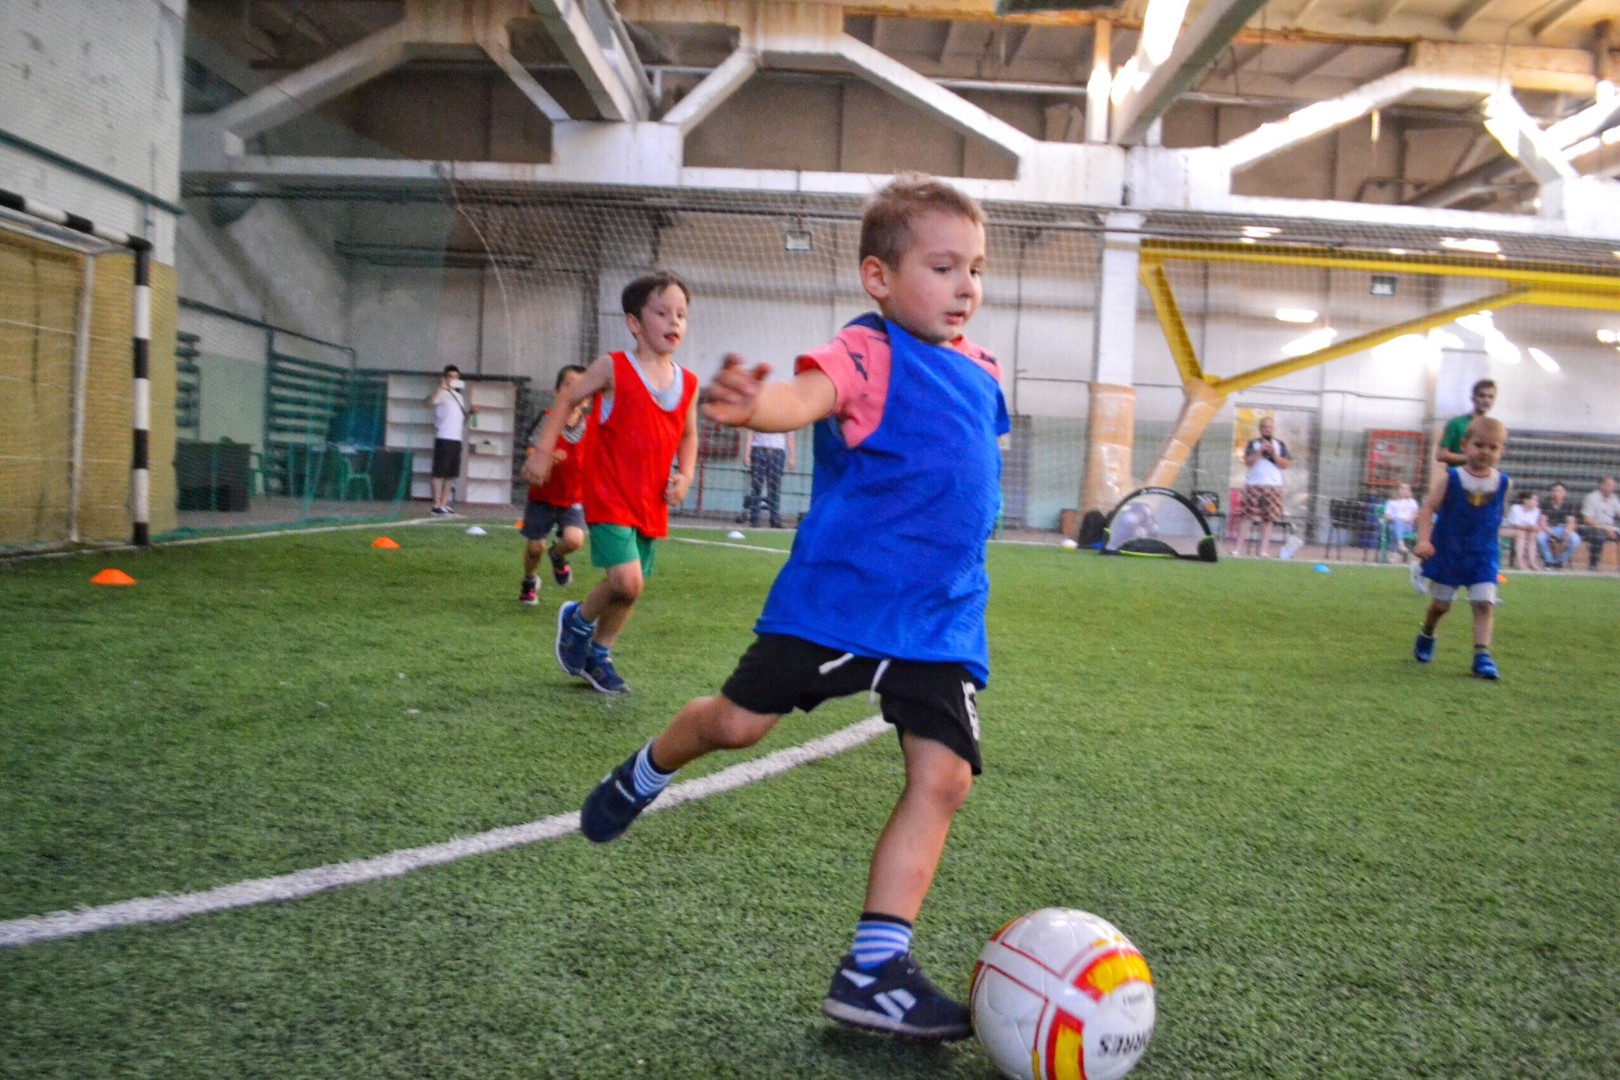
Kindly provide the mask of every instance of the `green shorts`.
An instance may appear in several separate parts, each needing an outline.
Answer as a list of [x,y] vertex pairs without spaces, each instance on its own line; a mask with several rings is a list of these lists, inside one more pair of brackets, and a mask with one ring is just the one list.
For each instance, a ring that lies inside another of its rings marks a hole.
[[655,540],[628,526],[612,524],[591,524],[589,528],[590,538],[590,561],[592,566],[604,570],[630,562],[639,562],[644,579],[651,577],[654,565]]

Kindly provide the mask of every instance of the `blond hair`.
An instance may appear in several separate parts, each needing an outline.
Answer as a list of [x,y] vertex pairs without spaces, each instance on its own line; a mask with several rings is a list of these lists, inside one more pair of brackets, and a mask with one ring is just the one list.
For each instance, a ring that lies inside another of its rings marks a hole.
[[1504,424],[1498,419],[1487,416],[1473,418],[1465,432],[1464,439],[1465,443],[1477,435],[1484,438],[1493,439],[1500,443],[1505,443],[1507,435],[1507,430]]
[[977,201],[945,182],[922,173],[908,172],[897,175],[868,201],[863,213],[858,258],[876,257],[887,266],[896,267],[913,241],[910,225],[925,213],[936,212],[962,217],[982,227],[985,223],[985,216]]

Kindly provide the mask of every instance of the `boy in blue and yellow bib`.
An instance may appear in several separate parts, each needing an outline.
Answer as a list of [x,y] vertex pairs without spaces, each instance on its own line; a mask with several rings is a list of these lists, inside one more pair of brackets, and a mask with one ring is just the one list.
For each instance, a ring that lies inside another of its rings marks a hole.
[[830,344],[798,358],[792,381],[766,384],[767,366],[746,367],[733,355],[705,391],[703,411],[713,421],[770,433],[816,424],[812,503],[754,629],[758,636],[718,695],[692,700],[658,736],[607,776],[586,800],[581,814],[583,834],[597,843],[618,837],[684,765],[714,750],[751,747],[793,708],[808,710],[831,698],[871,691],[898,732],[907,776],[903,792],[876,843],[852,950],[839,964],[821,1011],[840,1023],[923,1039],[956,1040],[972,1034],[968,1010],[933,987],[910,955],[911,930],[934,876],[952,820],[981,768],[975,693],[988,679],[985,552],[999,505],[999,437],[1010,429],[995,358],[961,337],[981,300],[985,245],[984,215],[975,202],[944,182],[910,174],[896,178],[868,203],[862,222],[859,276],[881,312],[854,319]]
[[1506,427],[1494,418],[1479,415],[1467,427],[1462,446],[1465,465],[1449,468],[1436,480],[1418,513],[1415,555],[1422,561],[1413,581],[1426,580],[1430,603],[1413,648],[1414,659],[1427,664],[1434,658],[1436,625],[1451,608],[1458,587],[1466,590],[1473,615],[1474,652],[1471,670],[1476,677],[1498,680],[1499,672],[1490,651],[1493,630],[1500,556],[1499,533],[1511,480],[1495,468],[1506,446]]

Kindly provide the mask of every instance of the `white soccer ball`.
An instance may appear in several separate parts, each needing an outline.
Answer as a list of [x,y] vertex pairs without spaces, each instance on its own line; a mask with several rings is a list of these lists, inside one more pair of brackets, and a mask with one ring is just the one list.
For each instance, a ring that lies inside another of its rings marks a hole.
[[1070,538],[1065,538],[1060,541],[1060,547],[1067,549],[1074,549],[1079,546],[1077,540]]
[[973,972],[970,996],[973,1028],[988,1057],[1005,1076],[1017,1080],[1119,1080],[1137,1064],[1153,1034],[1156,1014],[1154,986],[1146,961],[1128,938],[1109,922],[1087,912],[1047,907],[1013,920],[997,931],[983,949]]

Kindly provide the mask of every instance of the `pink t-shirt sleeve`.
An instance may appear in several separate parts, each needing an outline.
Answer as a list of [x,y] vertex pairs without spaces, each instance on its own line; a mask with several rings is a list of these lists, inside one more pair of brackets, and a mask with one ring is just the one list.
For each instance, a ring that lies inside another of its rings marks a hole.
[[866,326],[851,325],[843,328],[832,341],[797,358],[795,367],[796,373],[811,368],[819,369],[832,381],[835,391],[834,417],[838,420],[847,445],[856,446],[876,428],[881,417],[889,379],[889,345],[885,333]]
[[[883,331],[859,323],[846,326],[829,343],[796,358],[795,372],[801,372],[811,367],[822,371],[833,383],[836,395],[833,415],[838,421],[847,446],[856,447],[877,428],[882,418],[891,372],[890,348],[887,336]],[[975,362],[999,382],[999,364],[991,354],[962,338],[951,345]]]

